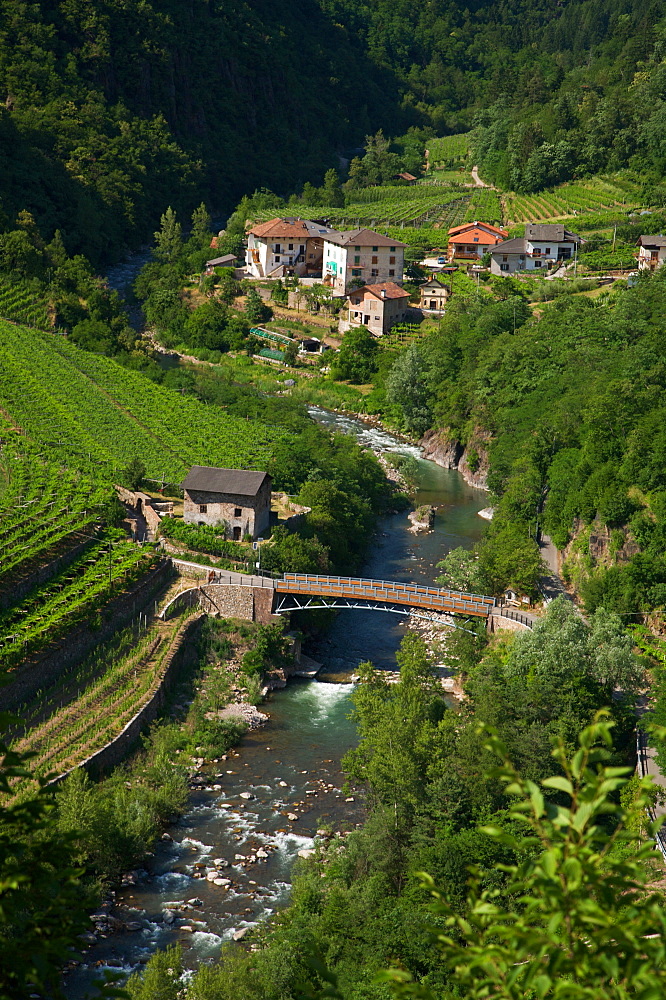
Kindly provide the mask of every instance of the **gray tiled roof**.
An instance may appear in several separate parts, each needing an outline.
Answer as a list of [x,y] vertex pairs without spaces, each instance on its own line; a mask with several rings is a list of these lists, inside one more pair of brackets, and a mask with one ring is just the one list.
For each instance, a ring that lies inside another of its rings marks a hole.
[[226,493],[244,496],[256,496],[268,474],[262,471],[255,471],[193,466],[181,485],[183,489],[191,489],[205,492]]
[[525,227],[525,238],[528,240],[560,242],[579,242],[580,238],[575,234],[569,231],[561,224],[539,224],[527,223]]
[[492,247],[490,251],[491,255],[503,254],[510,253],[517,254],[526,252],[526,240],[523,238],[514,238],[503,242]]
[[639,239],[640,244],[645,247],[650,247],[661,248],[666,247],[666,238],[662,235],[641,235]]

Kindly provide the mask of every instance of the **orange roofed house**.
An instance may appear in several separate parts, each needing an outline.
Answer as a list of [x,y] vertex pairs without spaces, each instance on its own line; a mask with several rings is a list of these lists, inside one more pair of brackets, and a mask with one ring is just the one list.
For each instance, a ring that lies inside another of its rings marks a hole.
[[254,226],[248,233],[248,242],[245,261],[246,269],[251,277],[260,278],[270,277],[275,279],[294,274],[300,276],[321,274],[323,255],[323,239],[336,231],[316,222],[291,217],[274,219]]
[[339,323],[339,332],[344,333],[355,327],[366,326],[373,335],[380,336],[389,332],[392,327],[406,319],[409,307],[409,293],[393,281],[363,286],[351,292],[345,304]]
[[450,262],[456,259],[469,259],[476,260],[499,243],[508,238],[508,233],[500,228],[484,222],[474,221],[450,229],[448,233],[448,243],[447,256]]

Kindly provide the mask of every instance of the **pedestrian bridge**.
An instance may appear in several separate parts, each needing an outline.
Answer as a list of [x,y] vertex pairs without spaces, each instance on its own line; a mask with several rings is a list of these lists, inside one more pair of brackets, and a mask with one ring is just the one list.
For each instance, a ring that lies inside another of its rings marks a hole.
[[305,610],[324,607],[333,608],[367,607],[372,609],[407,614],[414,612],[444,613],[487,618],[496,604],[495,598],[434,587],[364,578],[287,573],[283,578],[274,582],[275,595],[274,612]]
[[184,606],[201,605],[211,611],[234,617],[246,617],[257,621],[270,620],[270,616],[293,611],[359,608],[429,618],[444,614],[487,619],[497,608],[496,598],[428,586],[368,578],[289,573],[278,579],[211,569],[174,559],[174,565],[188,576],[195,570],[202,579],[199,586],[182,591],[162,610],[161,617],[168,618]]

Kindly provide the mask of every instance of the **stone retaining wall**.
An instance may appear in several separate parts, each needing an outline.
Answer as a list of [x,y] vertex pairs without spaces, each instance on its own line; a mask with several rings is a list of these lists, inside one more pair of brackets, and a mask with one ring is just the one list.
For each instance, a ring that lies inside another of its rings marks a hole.
[[[186,665],[194,665],[197,656],[196,649],[196,632],[205,613],[201,612],[182,624],[172,641],[171,647],[161,668],[161,675],[156,689],[147,701],[116,737],[77,766],[82,767],[93,777],[97,777],[120,764],[137,742],[139,736],[157,717],[164,705],[168,693],[178,672]],[[72,768],[51,782],[56,783],[62,780],[76,768]]]
[[67,538],[71,538],[74,544],[52,560],[29,574],[26,578],[15,583],[7,593],[0,593],[0,609],[8,608],[20,602],[31,589],[47,582],[59,572],[65,568],[91,544],[92,539],[85,539],[76,543],[76,539],[80,536],[78,529],[58,541],[57,545],[62,545],[66,542]]
[[171,561],[165,560],[131,589],[101,608],[104,620],[98,629],[82,628],[67,634],[57,645],[42,653],[29,658],[11,675],[11,682],[0,688],[0,709],[11,709],[32,697],[39,690],[53,683],[64,669],[74,663],[84,659],[96,646],[110,638],[115,632],[129,624],[132,618],[147,607],[156,592],[164,586],[172,572]]

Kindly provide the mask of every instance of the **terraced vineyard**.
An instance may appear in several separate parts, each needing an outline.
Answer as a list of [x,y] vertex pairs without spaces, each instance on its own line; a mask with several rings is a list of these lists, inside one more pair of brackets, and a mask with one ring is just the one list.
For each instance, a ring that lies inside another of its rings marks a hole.
[[144,461],[148,477],[178,483],[192,464],[244,468],[265,466],[276,443],[286,437],[282,429],[256,421],[227,416],[221,409],[175,393],[117,365],[109,359],[80,350],[63,338],[0,322],[0,406],[57,464],[89,472],[91,477],[110,480],[137,455]]
[[40,651],[86,620],[120,589],[125,589],[147,572],[160,557],[151,547],[140,547],[126,540],[115,541],[102,536],[93,546],[45,584],[35,587],[22,601],[0,614],[0,672],[13,670],[27,657]]
[[[308,219],[327,218],[332,226],[344,229],[363,227],[374,228],[410,226],[428,226],[458,215],[461,202],[469,197],[450,185],[431,184],[421,184],[415,187],[397,186],[381,186],[368,188],[353,192],[344,208],[324,206],[299,206],[299,216]],[[254,222],[266,221],[276,215],[275,210],[268,210],[257,214]]]
[[14,580],[16,574],[24,565],[52,548],[58,542],[74,533],[91,528],[110,496],[110,487],[81,474],[44,461],[33,453],[34,449],[0,415],[0,439],[2,443],[0,493],[0,590],[8,578]]
[[44,330],[50,330],[51,324],[46,305],[41,296],[32,288],[28,282],[17,279],[11,279],[5,276],[0,276],[0,317],[29,326]]
[[628,177],[607,178],[597,177],[585,182],[572,182],[532,195],[508,194],[504,196],[505,214],[508,224],[530,221],[539,221],[563,218],[573,218],[581,214],[609,211],[627,213],[640,205],[640,199],[638,185]]
[[502,224],[503,212],[500,195],[497,191],[485,188],[478,188],[473,191],[469,205],[462,220],[464,222],[480,220],[497,225]]
[[459,164],[465,160],[468,155],[470,147],[470,133],[464,133],[431,139],[427,140],[428,154],[428,160],[431,165],[446,167]]
[[[135,628],[127,629],[106,646],[63,674],[56,683],[43,692],[38,702],[20,707],[21,730],[12,732],[12,749],[19,752],[29,752],[35,755],[34,767],[37,774],[52,772],[60,774],[77,765],[116,736],[151,696],[163,673],[168,656],[188,619],[186,614],[181,619],[154,625],[140,635]],[[15,796],[29,786],[28,782],[17,782],[13,789]]]

